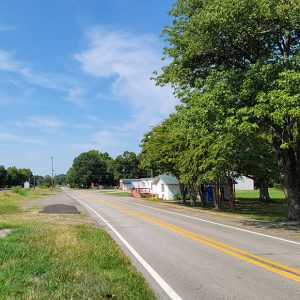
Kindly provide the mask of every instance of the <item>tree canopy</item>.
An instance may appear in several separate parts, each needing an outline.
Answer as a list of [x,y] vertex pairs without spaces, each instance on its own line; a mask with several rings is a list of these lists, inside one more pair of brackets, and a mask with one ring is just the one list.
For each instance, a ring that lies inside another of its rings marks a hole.
[[90,151],[82,153],[74,159],[73,163],[66,175],[67,182],[72,186],[77,187],[89,187],[93,184],[96,185],[109,183],[112,177],[112,174],[108,172],[108,165],[111,160],[111,158],[108,153],[101,153],[96,150],[90,150]]
[[[186,170],[196,169],[199,176],[203,175],[211,177],[227,170],[235,170],[239,173],[248,173],[254,177],[266,177],[274,175],[274,166],[269,170],[265,166],[268,161],[274,161],[274,153],[289,206],[289,219],[300,219],[300,75],[299,71],[300,63],[299,51],[300,41],[300,0],[213,0],[209,1],[199,0],[177,0],[169,14],[173,17],[172,25],[166,26],[162,32],[167,44],[163,52],[168,61],[161,74],[156,75],[157,84],[171,84],[183,104],[180,119],[187,119],[186,133],[190,142],[184,158]],[[265,163],[249,166],[251,154],[255,161],[264,161]],[[267,154],[263,155],[264,148]]]

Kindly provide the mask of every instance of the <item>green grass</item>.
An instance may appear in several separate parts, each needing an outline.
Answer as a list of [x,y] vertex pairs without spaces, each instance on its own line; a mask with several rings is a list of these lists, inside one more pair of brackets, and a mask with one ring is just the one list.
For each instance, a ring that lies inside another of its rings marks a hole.
[[[251,191],[245,190],[237,190],[236,193],[236,198],[239,199],[250,199],[257,200],[259,197],[259,190],[249,190]],[[285,199],[285,196],[283,191],[278,189],[271,188],[270,187],[269,192],[271,199]]]
[[281,221],[287,219],[287,211],[288,209],[284,194],[282,190],[274,189],[269,189],[270,196],[273,201],[270,203],[264,203],[258,201],[259,194],[259,190],[249,191],[236,191],[236,199],[237,197],[236,206],[236,211],[233,213],[237,214],[246,215],[254,219],[266,221]]
[[[259,197],[259,190],[248,191],[246,190],[236,190],[236,210],[232,212],[229,208],[229,204],[228,201],[224,202],[222,206],[221,212],[227,214],[234,216],[244,216],[247,218],[255,219],[256,220],[274,222],[287,220],[287,213],[288,209],[284,194],[282,190],[272,188],[268,191],[273,202],[266,203],[258,201]],[[210,210],[217,211],[212,207],[204,208],[196,207],[202,210]]]
[[26,203],[29,194],[34,197],[40,196],[39,192],[30,192],[25,196],[13,193],[0,196],[0,204],[4,202],[2,213],[0,217],[0,228],[12,228],[13,232],[4,238],[0,239],[0,299],[155,299],[154,295],[143,278],[135,269],[117,245],[105,231],[94,226],[87,217],[80,215],[56,216],[38,214],[34,208],[24,210],[19,206]]
[[111,192],[108,194],[121,197],[129,197],[131,194],[131,192],[125,191],[121,191],[119,192]]

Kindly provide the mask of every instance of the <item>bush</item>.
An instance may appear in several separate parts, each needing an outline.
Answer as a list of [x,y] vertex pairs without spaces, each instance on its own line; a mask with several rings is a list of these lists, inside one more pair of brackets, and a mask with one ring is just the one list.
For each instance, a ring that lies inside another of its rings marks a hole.
[[177,201],[181,200],[180,194],[178,193],[176,193],[175,195],[174,193],[173,200]]
[[13,186],[11,189],[12,192],[22,195],[26,195],[26,190],[24,189],[20,186]]

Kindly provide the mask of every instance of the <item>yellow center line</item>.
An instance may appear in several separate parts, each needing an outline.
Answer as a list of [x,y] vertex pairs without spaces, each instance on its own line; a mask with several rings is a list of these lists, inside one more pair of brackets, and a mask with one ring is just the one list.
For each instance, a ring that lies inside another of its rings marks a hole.
[[[294,274],[300,274],[300,270],[289,267],[271,260],[269,260],[260,256],[252,254],[246,251],[218,241],[213,239],[188,230],[147,215],[130,209],[124,206],[113,204],[111,202],[100,199],[95,196],[88,196],[85,194],[81,196],[83,196],[102,203],[108,206],[113,207],[145,220],[177,233],[181,235],[189,238],[193,240],[211,247],[235,257],[248,262],[277,274],[288,278],[295,281],[300,282],[300,278]],[[287,272],[289,272],[295,273],[293,274]],[[276,267],[281,269],[274,268]]]

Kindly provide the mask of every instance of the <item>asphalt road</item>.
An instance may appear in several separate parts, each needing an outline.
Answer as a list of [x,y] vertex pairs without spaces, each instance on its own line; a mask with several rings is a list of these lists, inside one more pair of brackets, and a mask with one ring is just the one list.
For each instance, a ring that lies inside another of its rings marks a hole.
[[300,243],[278,239],[230,227],[223,226],[219,222],[215,225],[213,217],[203,215],[198,218],[186,211],[165,207],[157,203],[147,203],[122,197],[102,194],[96,191],[71,191],[67,192],[89,210],[90,214],[98,220],[127,253],[131,257],[133,262],[144,275],[157,294],[159,299],[202,299],[206,300],[229,299],[255,299],[259,300],[270,299],[300,299]]

